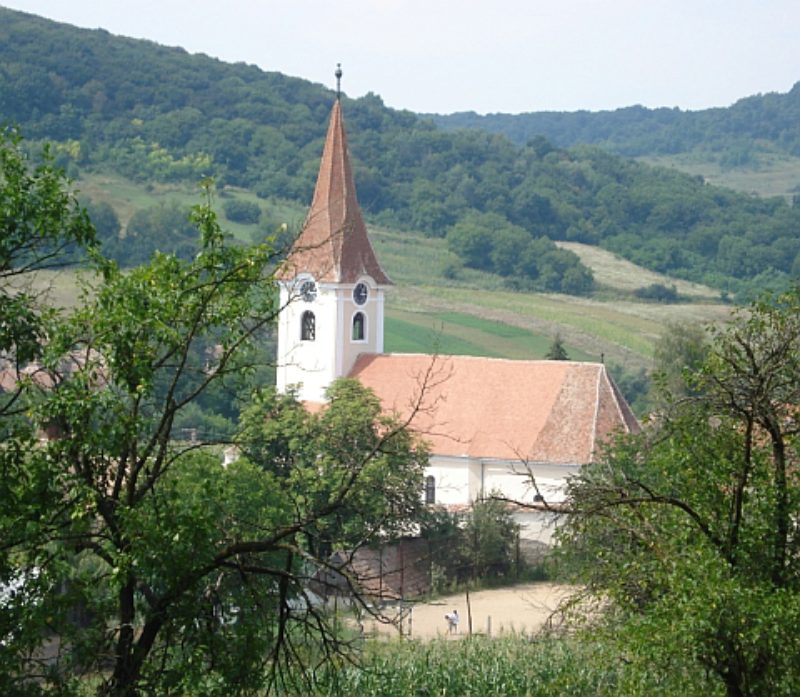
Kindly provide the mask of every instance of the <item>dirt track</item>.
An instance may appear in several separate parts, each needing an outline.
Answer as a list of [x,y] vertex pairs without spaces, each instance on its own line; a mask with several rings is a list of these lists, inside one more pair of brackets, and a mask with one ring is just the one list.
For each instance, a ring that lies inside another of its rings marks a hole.
[[[546,622],[559,603],[571,591],[569,587],[548,583],[534,583],[503,589],[478,591],[470,594],[473,633],[497,635],[507,631],[534,633]],[[444,615],[456,609],[461,617],[457,636],[468,635],[468,614],[465,594],[439,598],[435,602],[413,605],[410,632],[412,637],[425,639],[448,636],[447,625]],[[397,629],[377,624],[370,628],[384,634],[397,634]],[[403,622],[403,635],[409,634],[408,620]]]

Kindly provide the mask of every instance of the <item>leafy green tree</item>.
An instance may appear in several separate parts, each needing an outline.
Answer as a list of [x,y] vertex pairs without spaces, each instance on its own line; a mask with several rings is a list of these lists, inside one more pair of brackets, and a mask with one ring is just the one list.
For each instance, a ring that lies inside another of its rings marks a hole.
[[[698,371],[707,357],[710,348],[708,335],[701,324],[682,322],[670,322],[666,324],[664,333],[658,339],[654,347],[653,370],[657,386],[667,399],[674,401],[685,396],[696,395],[700,385],[691,379],[691,375]],[[659,395],[654,393],[653,397],[658,401]]]
[[89,217],[96,230],[97,239],[102,243],[108,243],[112,247],[118,243],[121,226],[119,219],[115,210],[107,201],[89,201],[86,205],[86,210]]
[[[72,251],[95,242],[95,230],[70,188],[70,183],[53,163],[49,150],[45,149],[39,162],[31,162],[23,147],[21,136],[14,129],[1,129],[0,134],[0,371],[9,371],[8,378],[15,381],[22,368],[39,356],[46,333],[46,322],[55,315],[45,296],[35,291],[30,281],[34,272],[44,269],[59,267],[76,258]],[[10,387],[6,379],[6,393],[0,395],[0,414],[16,410],[19,390]]]
[[509,224],[502,217],[496,214],[484,214],[472,213],[451,227],[447,233],[448,248],[464,260],[464,264],[478,269],[491,270],[492,264],[490,256],[493,244],[492,237],[495,232],[505,228]]
[[547,360],[565,361],[570,359],[569,358],[562,339],[559,332],[556,334],[547,352],[544,357]]
[[720,691],[732,696],[796,694],[800,688],[800,642],[796,629],[800,614],[800,535],[796,523],[800,510],[800,486],[794,472],[799,451],[797,418],[800,401],[800,288],[777,297],[768,297],[737,314],[732,324],[713,333],[709,354],[692,376],[695,398],[679,395],[644,434],[622,440],[596,465],[590,466],[568,484],[571,512],[561,533],[561,547],[590,594],[606,603],[598,631],[606,630],[632,668],[652,673],[674,671],[713,676]]
[[[307,592],[309,576],[328,561],[315,555],[317,539],[360,545],[387,533],[408,510],[421,460],[404,426],[379,416],[376,401],[347,385],[338,387],[313,441],[317,451],[303,450],[305,458],[284,477],[273,462],[241,460],[223,468],[220,450],[170,437],[177,423],[216,384],[251,373],[264,330],[278,312],[273,281],[274,258],[269,248],[227,245],[208,204],[194,209],[193,220],[201,232],[200,253],[186,262],[171,254],[157,254],[148,264],[125,272],[97,256],[98,275],[72,316],[51,325],[41,350],[39,378],[23,382],[24,419],[4,419],[5,437],[0,448],[0,578],[4,591],[0,600],[0,690],[5,694],[84,694],[92,682],[103,695],[267,693],[293,686],[307,694],[314,665],[345,653],[347,644],[323,609],[313,604]],[[212,362],[196,361],[213,344]]]
[[[367,539],[374,542],[393,538],[408,531],[422,510],[423,473],[428,460],[428,451],[392,418],[382,415],[380,403],[373,393],[354,380],[339,379],[328,390],[328,404],[320,413],[311,413],[292,395],[280,395],[272,388],[261,391],[243,415],[240,441],[245,457],[280,480],[284,491],[298,507],[309,504],[323,508],[344,491],[344,496],[337,504],[335,514],[308,525],[304,530],[308,550],[318,558],[325,558],[337,549],[355,549]],[[358,480],[358,487],[343,487],[349,477]]]
[[257,224],[261,218],[261,209],[258,204],[250,201],[235,199],[230,199],[225,202],[223,206],[224,213],[228,220],[246,224]]
[[634,294],[638,298],[646,300],[651,300],[664,303],[673,303],[678,302],[679,298],[675,285],[667,286],[660,283],[655,283],[647,286],[635,289]]
[[467,569],[470,579],[486,579],[509,578],[514,566],[519,535],[519,526],[514,520],[506,501],[491,497],[477,500],[473,503],[465,520],[462,541],[463,556]]
[[125,267],[146,263],[156,251],[173,254],[182,259],[188,259],[194,256],[198,250],[196,229],[191,219],[189,209],[174,202],[137,210],[128,222],[125,235],[115,243],[108,243],[107,255]]

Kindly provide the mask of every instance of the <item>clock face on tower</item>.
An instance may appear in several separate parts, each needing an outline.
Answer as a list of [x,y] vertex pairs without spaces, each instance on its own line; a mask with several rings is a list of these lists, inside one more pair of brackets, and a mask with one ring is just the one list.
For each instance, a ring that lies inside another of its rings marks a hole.
[[302,283],[300,288],[300,292],[302,299],[306,302],[312,302],[316,297],[317,293],[316,284],[311,280],[307,280]]
[[357,284],[353,290],[353,298],[354,302],[358,305],[363,305],[366,301],[368,297],[369,292],[368,288],[366,284],[362,282]]

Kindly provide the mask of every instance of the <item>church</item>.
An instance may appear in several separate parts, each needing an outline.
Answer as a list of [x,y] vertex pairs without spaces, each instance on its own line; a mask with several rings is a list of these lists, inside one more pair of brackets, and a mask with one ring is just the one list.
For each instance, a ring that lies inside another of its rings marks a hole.
[[596,457],[603,442],[617,432],[638,432],[639,424],[603,364],[566,361],[494,359],[482,357],[384,353],[385,296],[392,283],[375,256],[357,199],[339,97],[333,106],[313,198],[304,226],[278,275],[282,311],[279,317],[277,387],[281,391],[297,389],[299,398],[310,405],[324,404],[326,387],[339,377],[353,377],[376,393],[386,411],[411,420],[411,427],[428,441],[432,453],[422,494],[427,502],[457,509],[493,492],[531,506],[517,514],[529,536],[549,538],[535,509],[563,501],[565,479]]

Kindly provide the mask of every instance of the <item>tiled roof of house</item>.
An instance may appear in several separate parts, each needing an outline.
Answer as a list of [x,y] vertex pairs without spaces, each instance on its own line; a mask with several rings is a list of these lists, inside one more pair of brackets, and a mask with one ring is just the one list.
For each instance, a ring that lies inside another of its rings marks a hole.
[[385,409],[407,418],[422,397],[411,426],[428,440],[435,455],[574,464],[593,462],[601,443],[615,432],[639,432],[638,422],[602,364],[565,361],[527,361],[461,356],[440,356],[401,354],[361,354],[350,374],[376,393]]
[[390,285],[391,281],[381,268],[370,243],[357,199],[347,145],[340,104],[338,100],[334,103],[312,203],[301,233],[295,243],[279,276],[283,280],[291,280],[300,272],[311,273],[318,282],[355,283],[362,275],[369,275],[378,285]]

